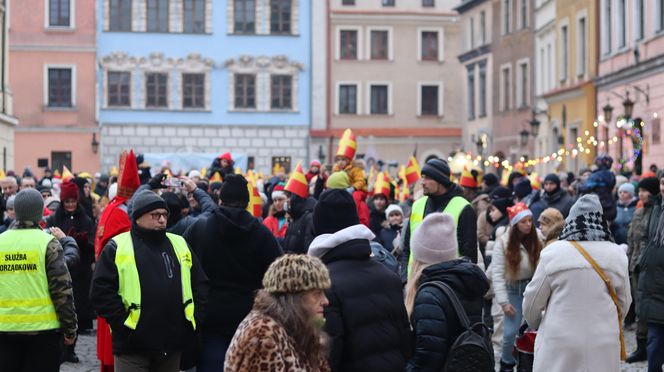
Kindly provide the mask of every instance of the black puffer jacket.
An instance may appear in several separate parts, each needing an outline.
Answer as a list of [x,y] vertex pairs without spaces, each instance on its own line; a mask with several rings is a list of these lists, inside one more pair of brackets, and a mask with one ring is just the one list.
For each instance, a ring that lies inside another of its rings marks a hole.
[[208,217],[197,220],[183,235],[201,261],[202,266],[209,279],[210,286],[208,311],[209,315],[204,322],[204,331],[217,333],[230,339],[243,319],[251,310],[256,290],[262,288],[262,279],[268,267],[283,251],[272,234],[265,226],[244,209],[224,207],[219,207]]
[[[441,290],[433,286],[425,286],[416,293],[411,320],[414,330],[414,352],[406,367],[406,371],[442,371],[449,349],[456,339],[463,331],[461,324],[450,300]],[[420,285],[435,281],[440,281],[450,286],[461,302],[472,324],[482,321],[482,303],[483,295],[489,290],[489,283],[485,274],[478,266],[463,259],[459,259],[432,265],[424,270],[419,280]]]
[[290,200],[290,204],[288,212],[292,220],[289,224],[283,243],[285,253],[306,254],[311,243],[315,236],[313,229],[313,216],[312,212],[317,200],[310,198],[304,198],[294,195]]
[[[332,371],[355,372],[382,371],[380,372],[403,371],[410,349],[410,329],[403,300],[401,279],[381,264],[370,259],[371,250],[368,239],[355,239],[351,238],[327,251],[321,258],[329,270],[333,287],[325,292],[330,303],[325,309],[325,330],[332,339],[332,347],[330,357],[330,364]],[[310,247],[310,252],[321,237],[317,237]]]

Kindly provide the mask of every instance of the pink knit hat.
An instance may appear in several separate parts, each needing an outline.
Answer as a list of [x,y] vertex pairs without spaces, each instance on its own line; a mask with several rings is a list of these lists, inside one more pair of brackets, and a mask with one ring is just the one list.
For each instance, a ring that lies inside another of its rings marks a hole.
[[432,264],[449,261],[456,259],[458,249],[456,227],[453,219],[451,215],[444,213],[432,213],[425,217],[420,225],[415,231],[411,239],[410,248],[413,254],[414,259],[423,263]]

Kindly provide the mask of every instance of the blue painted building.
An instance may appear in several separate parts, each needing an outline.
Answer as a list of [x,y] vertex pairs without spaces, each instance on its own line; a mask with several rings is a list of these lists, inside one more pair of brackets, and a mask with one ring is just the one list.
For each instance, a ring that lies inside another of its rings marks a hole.
[[99,0],[97,30],[99,119],[101,130],[102,169],[107,169],[116,164],[121,150],[131,147],[142,153],[165,154],[208,153],[211,157],[228,151],[253,159],[256,170],[271,171],[273,158],[285,158],[293,163],[308,159],[308,132],[310,121],[311,31],[310,0]]

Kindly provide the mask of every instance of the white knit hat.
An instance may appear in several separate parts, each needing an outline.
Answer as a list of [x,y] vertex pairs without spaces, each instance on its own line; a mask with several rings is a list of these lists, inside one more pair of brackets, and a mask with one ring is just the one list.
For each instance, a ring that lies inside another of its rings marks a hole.
[[387,208],[385,212],[386,218],[389,218],[390,214],[394,212],[398,212],[399,213],[403,216],[404,214],[402,209],[399,205],[395,204],[390,204]]
[[426,217],[415,231],[411,239],[410,248],[413,254],[414,259],[423,263],[432,264],[449,261],[456,259],[458,249],[456,227],[453,219],[451,215],[444,213],[431,213]]

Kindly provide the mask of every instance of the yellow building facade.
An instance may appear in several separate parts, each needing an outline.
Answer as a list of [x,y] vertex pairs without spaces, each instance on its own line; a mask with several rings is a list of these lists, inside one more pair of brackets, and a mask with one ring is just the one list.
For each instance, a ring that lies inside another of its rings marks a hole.
[[596,28],[597,20],[597,5],[595,0],[557,0],[556,5],[556,31],[557,49],[556,68],[556,87],[542,96],[547,102],[549,117],[561,130],[565,152],[562,156],[565,169],[574,172],[591,164],[596,155],[596,147],[593,140],[597,137],[595,125],[596,101],[596,91],[593,80],[597,75],[598,37]]

